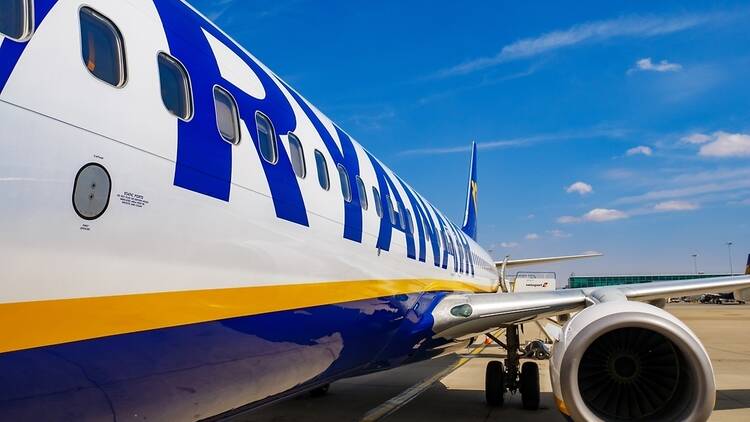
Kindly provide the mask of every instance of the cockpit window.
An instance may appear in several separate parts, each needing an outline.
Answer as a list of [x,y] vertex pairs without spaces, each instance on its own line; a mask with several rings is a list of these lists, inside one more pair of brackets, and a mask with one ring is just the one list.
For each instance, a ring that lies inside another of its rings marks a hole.
[[31,4],[31,0],[0,0],[0,34],[17,41],[25,40],[31,33],[33,29],[33,9]]
[[85,7],[80,10],[81,41],[82,45],[82,55],[84,63],[89,72],[97,78],[115,87],[122,87],[126,82],[126,76],[123,40],[120,32],[110,20],[92,9]]

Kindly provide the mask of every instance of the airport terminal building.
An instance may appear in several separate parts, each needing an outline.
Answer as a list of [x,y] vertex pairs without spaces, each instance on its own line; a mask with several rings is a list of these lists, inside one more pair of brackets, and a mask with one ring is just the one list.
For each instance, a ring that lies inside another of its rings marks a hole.
[[650,275],[573,275],[568,278],[568,288],[579,288],[600,287],[614,285],[630,284],[667,281],[685,280],[689,280],[705,278],[725,277],[731,274],[672,274]]

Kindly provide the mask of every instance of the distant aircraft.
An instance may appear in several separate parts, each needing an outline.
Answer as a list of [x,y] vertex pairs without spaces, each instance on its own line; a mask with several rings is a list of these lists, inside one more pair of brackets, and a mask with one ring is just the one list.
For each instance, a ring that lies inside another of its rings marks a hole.
[[[501,405],[505,391],[520,391],[526,408],[539,406],[539,377],[536,363],[518,361],[518,323],[577,312],[566,324],[552,356],[554,395],[562,412],[577,420],[706,419],[713,408],[715,388],[711,365],[703,346],[685,325],[658,307],[667,297],[750,287],[750,276],[612,287],[508,294],[498,293],[498,266],[477,243],[477,166],[474,146],[464,222],[460,228],[281,79],[191,7],[179,0],[7,0],[0,2],[0,272],[0,419],[9,421],[196,420],[227,417],[310,390],[321,392],[335,380],[396,367],[461,350],[481,335],[503,326],[510,358],[487,366],[487,400]],[[273,38],[297,30],[280,24]],[[448,176],[436,171],[435,183]]]

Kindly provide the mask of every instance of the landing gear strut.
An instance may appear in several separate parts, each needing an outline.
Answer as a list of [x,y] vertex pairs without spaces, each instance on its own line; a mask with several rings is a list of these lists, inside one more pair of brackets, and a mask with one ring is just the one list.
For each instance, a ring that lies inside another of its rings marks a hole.
[[504,405],[504,395],[506,391],[513,394],[517,391],[521,393],[523,408],[529,410],[535,410],[539,409],[540,396],[539,368],[535,362],[525,362],[522,367],[519,361],[521,357],[519,331],[518,325],[512,325],[507,327],[505,334],[506,342],[504,343],[490,334],[487,336],[507,351],[507,357],[504,364],[499,361],[492,361],[488,363],[486,370],[486,381],[485,386],[486,400],[489,405],[498,407]]

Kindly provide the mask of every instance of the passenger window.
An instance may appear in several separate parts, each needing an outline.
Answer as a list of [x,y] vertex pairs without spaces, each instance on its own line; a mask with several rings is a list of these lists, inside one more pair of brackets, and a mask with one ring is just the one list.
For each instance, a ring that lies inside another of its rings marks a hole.
[[256,112],[256,122],[258,134],[259,147],[261,154],[265,160],[272,164],[276,164],[278,157],[278,153],[275,132],[271,122],[268,117],[259,112]]
[[373,200],[375,204],[376,211],[377,217],[382,218],[383,217],[383,213],[381,201],[381,197],[379,191],[373,185],[372,189],[373,195]]
[[122,36],[116,26],[109,19],[87,7],[80,9],[81,40],[82,44],[82,55],[85,65],[93,76],[115,87],[122,87],[126,81],[125,59]]
[[402,230],[406,229],[405,218],[405,210],[402,204],[398,202],[399,219],[400,227]]
[[0,0],[0,34],[17,41],[23,40],[29,36],[33,29],[32,9],[31,0]]
[[342,194],[346,202],[351,202],[352,198],[352,193],[349,179],[347,170],[340,164],[337,167],[339,174],[341,185]]
[[164,53],[159,53],[158,58],[158,66],[159,70],[162,100],[167,110],[180,119],[185,120],[189,120],[192,116],[193,112],[192,95],[189,78],[186,69],[174,58]]
[[325,158],[321,152],[315,149],[315,157],[319,183],[322,188],[327,191],[330,189],[330,183],[329,176],[327,168],[327,163]]
[[297,177],[304,179],[306,176],[306,167],[304,155],[303,148],[299,139],[293,133],[289,133],[288,137],[289,143],[291,160],[292,166]]
[[239,144],[240,140],[238,108],[236,102],[229,92],[218,86],[214,86],[214,96],[216,119],[219,131],[223,139],[230,143],[235,145]]
[[368,208],[368,201],[365,186],[360,176],[356,176],[356,183],[360,202],[361,208],[366,211]]
[[386,200],[391,224],[395,224],[397,223],[395,211],[390,195],[386,195]]

